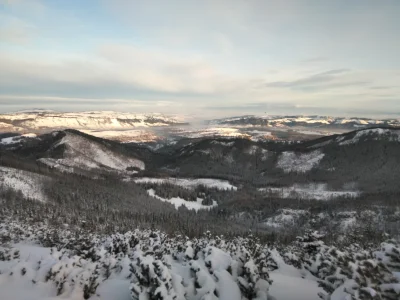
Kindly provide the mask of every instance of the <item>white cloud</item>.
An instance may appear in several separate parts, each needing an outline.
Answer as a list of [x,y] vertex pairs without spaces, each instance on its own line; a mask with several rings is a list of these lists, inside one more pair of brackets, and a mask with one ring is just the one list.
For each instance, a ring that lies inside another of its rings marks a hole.
[[34,14],[39,15],[43,14],[46,10],[46,6],[44,4],[41,0],[0,0],[0,4],[1,4],[14,10],[19,12],[20,13],[30,14],[30,15]]
[[21,44],[26,44],[31,40],[34,35],[36,30],[34,26],[21,20],[21,19],[11,17],[0,14],[0,19],[2,19],[0,26],[0,41],[5,42]]
[[[96,98],[111,105],[110,99],[118,99],[119,105],[128,105],[132,103],[132,97],[141,102],[139,106],[154,107],[156,100],[158,109],[164,109],[169,106],[189,105],[188,110],[193,110],[203,106],[216,105],[245,105],[249,102],[263,104],[296,103],[300,107],[346,107],[359,105],[360,94],[371,109],[382,106],[373,102],[374,99],[382,101],[400,95],[400,75],[398,71],[386,70],[368,70],[328,69],[320,65],[305,66],[301,64],[269,72],[265,72],[264,76],[252,77],[227,74],[201,57],[193,56],[180,57],[172,53],[127,45],[106,44],[89,57],[68,55],[63,60],[61,56],[56,59],[45,59],[46,55],[34,56],[25,59],[7,52],[0,52],[0,76],[5,79],[0,82],[0,88],[10,95],[18,95],[22,93],[30,96],[23,99],[54,101],[70,99],[76,102],[80,99],[87,105]],[[390,86],[383,97],[382,89],[370,89],[375,86]],[[44,96],[59,95],[63,96],[43,98],[36,95]],[[194,99],[201,95],[201,103]],[[126,95],[130,95],[127,101],[122,101]],[[144,93],[146,99],[140,99]],[[90,97],[91,93],[97,96]]]
[[[249,103],[295,106],[299,108],[326,107],[346,108],[360,105],[360,96],[366,102],[365,107],[372,110],[380,106],[377,101],[384,101],[391,107],[400,94],[399,60],[400,44],[396,29],[398,7],[373,3],[360,5],[347,4],[344,11],[342,1],[321,2],[294,0],[283,1],[257,0],[186,1],[104,0],[107,9],[87,16],[81,11],[77,13],[71,8],[80,9],[78,4],[70,5],[65,11],[47,1],[48,8],[39,0],[0,0],[11,14],[0,17],[0,37],[6,46],[0,52],[0,95],[30,95],[30,101],[65,102],[69,99],[75,103],[81,100],[88,105],[99,98],[112,105],[110,99],[129,99],[117,103],[129,106],[131,99],[142,101],[138,106],[158,107],[163,109],[186,104],[190,110],[211,106],[244,106]],[[390,85],[390,89],[378,88]],[[110,31],[103,34],[104,27]],[[341,68],[348,71],[338,72]]]

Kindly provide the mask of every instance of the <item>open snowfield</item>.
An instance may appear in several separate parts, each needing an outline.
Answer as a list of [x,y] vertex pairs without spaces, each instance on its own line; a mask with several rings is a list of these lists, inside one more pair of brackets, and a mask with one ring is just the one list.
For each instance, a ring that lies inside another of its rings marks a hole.
[[173,177],[165,178],[158,178],[142,177],[144,178],[139,178],[132,180],[136,183],[146,183],[163,184],[165,183],[180,186],[189,189],[191,189],[201,185],[205,186],[209,188],[216,188],[220,190],[237,190],[237,187],[230,184],[228,181],[224,180],[205,178],[192,179],[188,178],[171,178]]
[[41,181],[48,179],[44,176],[33,173],[26,171],[19,170],[12,168],[4,167],[0,166],[0,185],[3,185],[16,191],[20,191],[25,197],[41,201],[46,201],[46,197],[44,195],[41,190]]
[[203,199],[198,197],[196,202],[192,201],[186,201],[186,200],[179,197],[174,197],[169,199],[163,198],[157,195],[153,189],[149,189],[148,192],[149,195],[163,202],[166,202],[171,204],[175,206],[176,210],[177,209],[182,206],[185,206],[187,209],[192,210],[197,210],[195,211],[202,210],[208,210],[213,208],[217,206],[217,202],[215,201],[214,200],[212,205],[203,205],[202,203]]
[[262,188],[258,191],[273,193],[277,195],[282,198],[294,198],[307,199],[324,200],[328,200],[340,197],[345,197],[354,198],[360,195],[360,192],[356,191],[350,191],[344,190],[340,191],[334,190],[328,190],[326,184],[296,184],[290,187],[272,187]]

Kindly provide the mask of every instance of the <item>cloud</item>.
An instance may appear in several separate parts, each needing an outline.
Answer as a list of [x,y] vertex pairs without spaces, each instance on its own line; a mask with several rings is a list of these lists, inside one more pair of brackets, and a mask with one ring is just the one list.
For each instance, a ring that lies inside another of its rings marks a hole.
[[302,60],[301,62],[302,64],[323,63],[328,62],[331,60],[327,57],[324,57],[320,56],[318,57],[314,57]]
[[[336,76],[350,72],[350,69],[334,69],[312,75],[307,77],[294,80],[290,81],[282,81],[268,82],[264,85],[267,87],[297,88],[299,89],[304,88],[308,88],[318,86],[322,88],[326,87],[327,85],[334,86],[330,83],[339,77]],[[339,83],[336,87],[340,87]],[[349,83],[343,83],[347,85]]]
[[1,4],[5,7],[12,9],[14,11],[18,11],[18,13],[21,13],[27,15],[41,15],[46,12],[46,7],[42,1],[40,0],[0,0],[0,4]]
[[[65,106],[76,105],[80,107],[96,107],[96,100],[103,107],[129,107],[133,109],[152,110],[156,108],[161,111],[185,110],[192,113],[204,110],[209,114],[213,112],[220,114],[229,111],[256,113],[271,111],[278,113],[294,111],[301,113],[308,111],[313,111],[323,103],[333,103],[330,107],[347,107],[356,103],[360,97],[370,100],[383,98],[379,89],[371,90],[372,86],[392,86],[391,95],[400,95],[398,83],[399,74],[391,71],[372,72],[340,68],[316,71],[315,67],[310,68],[297,66],[273,72],[266,71],[264,77],[240,76],[229,74],[203,58],[195,55],[181,57],[167,51],[157,51],[151,48],[128,45],[107,43],[100,47],[90,56],[72,56],[64,54],[55,58],[42,54],[33,53],[25,58],[0,50],[0,89],[3,95],[14,96],[18,98],[0,98],[1,103],[10,106],[17,103],[21,106],[36,102],[43,104],[33,106]],[[120,99],[115,105],[109,99]],[[370,102],[368,106],[372,109],[377,106]],[[154,103],[168,103],[165,107]],[[131,102],[130,98],[141,102]],[[275,77],[280,80],[272,81]]]
[[369,88],[372,90],[390,90],[396,88],[396,86],[373,86]]
[[168,107],[172,105],[173,103],[169,101],[149,100],[142,100],[125,98],[105,98],[101,99],[97,98],[82,98],[51,96],[12,95],[0,95],[0,101],[2,105],[0,107],[0,112],[7,112],[11,110],[17,110],[23,108],[43,107],[55,109],[69,111],[80,111],[86,109],[92,109],[100,106],[103,109],[111,109],[117,111],[127,109],[132,109],[135,111],[148,112],[150,107],[157,109]]
[[136,90],[171,93],[182,93],[205,94],[216,93],[236,87],[230,76],[225,76],[207,62],[193,58],[181,58],[161,52],[154,52],[128,46],[108,45],[101,48],[97,54],[91,57],[69,58],[54,61],[43,58],[37,59],[23,59],[9,53],[0,53],[0,73],[5,79],[0,84],[4,88],[8,88],[49,89],[59,88],[70,89],[78,88],[99,89],[103,90],[107,88],[111,91],[120,89],[134,92]]
[[[91,6],[82,1],[62,2],[55,4],[51,1],[27,0],[0,0],[2,4],[7,3],[0,17],[0,36],[2,43],[0,53],[0,95],[16,96],[27,95],[31,99],[14,98],[15,103],[26,104],[36,101],[45,105],[78,105],[79,101],[87,107],[96,105],[96,99],[104,106],[114,106],[110,99],[134,99],[138,109],[154,109],[186,109],[201,114],[202,109],[209,114],[213,110],[222,114],[225,110],[259,112],[266,108],[279,111],[305,111],[320,107],[346,109],[359,105],[358,98],[367,101],[366,109],[376,109],[380,105],[373,103],[385,99],[396,99],[400,94],[400,62],[398,58],[400,41],[397,36],[399,6],[377,4],[369,1],[356,5],[337,1],[321,4],[295,0],[282,1],[264,0],[179,1],[103,0],[106,6]],[[130,102],[120,101],[118,105],[130,108]],[[168,103],[164,107],[154,103]],[[386,102],[394,108],[394,102]],[[8,100],[7,105],[12,105],[12,100]]]
[[0,41],[4,43],[7,42],[7,43],[26,44],[31,41],[35,34],[36,30],[35,26],[20,19],[16,17],[13,17],[6,15],[0,13],[0,19],[3,21],[0,21]]

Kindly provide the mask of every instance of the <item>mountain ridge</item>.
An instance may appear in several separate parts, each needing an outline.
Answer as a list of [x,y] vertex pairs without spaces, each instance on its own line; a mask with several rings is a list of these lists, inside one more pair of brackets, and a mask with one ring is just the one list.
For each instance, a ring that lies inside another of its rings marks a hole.
[[0,145],[0,150],[7,153],[61,170],[68,167],[70,172],[83,172],[87,175],[100,173],[113,174],[124,177],[159,176],[202,178],[216,178],[236,181],[261,187],[272,186],[291,186],[296,184],[329,183],[331,188],[341,188],[353,182],[361,190],[370,190],[377,188],[388,190],[398,190],[396,182],[400,177],[400,170],[395,169],[400,163],[400,129],[378,127],[371,129],[363,129],[339,135],[334,135],[300,143],[287,143],[254,141],[244,138],[219,138],[187,139],[180,143],[169,145],[159,149],[150,149],[139,144],[125,144],[96,137],[74,130],[57,131],[50,134],[22,138],[18,144]]

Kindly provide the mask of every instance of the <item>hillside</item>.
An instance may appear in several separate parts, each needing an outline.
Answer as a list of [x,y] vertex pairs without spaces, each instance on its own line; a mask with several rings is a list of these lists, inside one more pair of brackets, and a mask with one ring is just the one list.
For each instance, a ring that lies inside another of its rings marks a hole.
[[[318,299],[319,294],[326,298],[332,295],[347,296],[344,287],[353,284],[351,278],[336,276],[340,269],[363,280],[362,284],[380,291],[381,284],[397,299],[397,282],[388,268],[393,266],[385,257],[390,255],[396,259],[398,245],[387,237],[398,237],[400,222],[398,179],[400,130],[377,127],[300,143],[258,142],[241,138],[207,138],[185,139],[156,151],[134,144],[124,144],[99,138],[74,130],[57,131],[44,135],[20,137],[9,136],[13,142],[0,144],[0,218],[6,222],[0,223],[0,297],[40,299],[59,296],[68,299],[108,299],[120,294],[127,299],[160,295],[156,288],[162,287],[170,299],[180,294],[180,299],[198,300],[199,295],[215,295],[210,299],[256,299],[255,291],[265,299]],[[371,263],[379,268],[375,270],[383,281],[370,283]],[[156,280],[141,292],[139,278],[151,278]],[[331,265],[329,269],[320,268],[326,261]]]
[[63,131],[57,131],[35,137],[27,137],[21,136],[8,138],[14,142],[0,144],[0,150],[5,151],[4,155],[13,155],[15,159],[20,157],[31,162],[35,162],[63,172],[85,174],[95,176],[103,173],[128,174],[132,174],[145,169],[145,163],[140,159],[140,155],[146,156],[150,153],[149,150],[132,147],[128,148],[118,143],[101,139],[87,135],[78,131],[72,130],[67,130]]
[[399,191],[397,182],[400,178],[400,171],[397,167],[400,163],[400,148],[399,129],[385,128],[361,129],[360,130],[339,135],[334,135],[300,143],[287,143],[254,141],[244,138],[206,138],[182,139],[176,143],[152,150],[134,143],[124,144],[99,138],[73,130],[60,131],[38,136],[6,137],[12,142],[0,144],[0,148],[8,155],[12,155],[62,171],[95,176],[112,173],[121,176],[169,176],[187,178],[219,178],[270,190],[296,187],[301,190],[308,189],[313,183],[316,188],[333,192],[354,192]]

